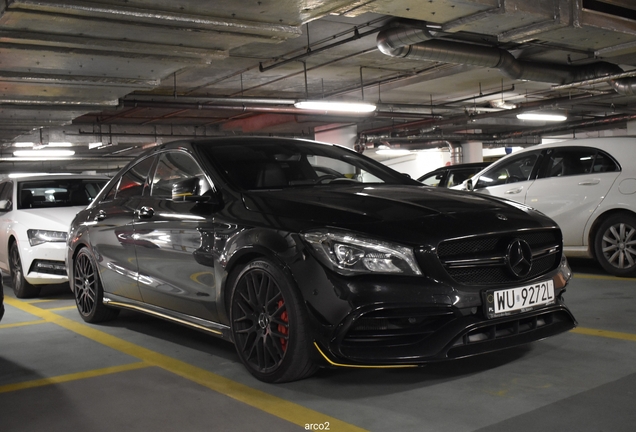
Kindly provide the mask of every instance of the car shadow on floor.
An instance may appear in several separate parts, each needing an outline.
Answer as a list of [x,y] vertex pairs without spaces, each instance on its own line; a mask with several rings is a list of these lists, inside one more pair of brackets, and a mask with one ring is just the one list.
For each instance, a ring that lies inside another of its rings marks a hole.
[[602,275],[606,276],[610,276],[595,260],[587,258],[568,258],[568,262],[571,268],[574,273],[589,274]]

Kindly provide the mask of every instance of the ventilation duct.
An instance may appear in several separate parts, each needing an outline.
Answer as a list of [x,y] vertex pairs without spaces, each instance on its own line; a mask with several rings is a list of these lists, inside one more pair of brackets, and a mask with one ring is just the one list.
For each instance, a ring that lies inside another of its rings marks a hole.
[[[506,76],[513,79],[560,84],[567,84],[619,74],[625,72],[618,66],[604,61],[586,65],[576,66],[518,60],[509,52],[503,49],[435,38],[435,33],[428,30],[421,25],[415,25],[411,22],[403,22],[399,21],[392,23],[389,27],[378,34],[377,41],[378,49],[385,55],[410,59],[484,67],[499,69]],[[624,78],[609,81],[614,90],[619,94],[628,95],[636,95],[636,78]]]

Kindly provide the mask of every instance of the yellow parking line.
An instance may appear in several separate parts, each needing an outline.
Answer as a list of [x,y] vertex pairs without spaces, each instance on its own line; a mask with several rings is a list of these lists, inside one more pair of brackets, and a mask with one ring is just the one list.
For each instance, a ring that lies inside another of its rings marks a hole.
[[322,424],[329,422],[331,430],[343,431],[362,432],[364,429],[294,403],[239,383],[181,361],[134,344],[96,329],[91,326],[68,319],[51,312],[11,298],[6,298],[7,304],[44,319],[99,343],[121,352],[140,359],[144,363],[154,365],[241,402],[302,427],[308,424]]
[[6,324],[0,324],[0,329],[8,328],[25,326],[37,324],[43,324],[48,322],[44,320],[35,320],[33,321],[29,321],[21,322]]
[[32,388],[89,378],[110,374],[133,370],[149,367],[149,364],[141,362],[131,364],[111,367],[76,373],[47,378],[0,386],[0,393],[3,393]]
[[604,275],[581,274],[574,274],[573,277],[577,279],[587,279],[602,280],[623,281],[627,281],[636,282],[636,278],[627,278],[614,276]]
[[30,304],[44,303],[49,302],[58,301],[55,299],[36,299],[32,300],[23,300],[23,302]]
[[623,340],[632,341],[636,342],[636,334],[625,333],[608,331],[596,329],[586,328],[582,328],[578,327],[570,331],[574,333],[586,335],[603,337]]
[[45,310],[50,311],[58,311],[71,310],[76,309],[76,306],[74,305],[70,306],[68,306],[53,308],[48,308]]

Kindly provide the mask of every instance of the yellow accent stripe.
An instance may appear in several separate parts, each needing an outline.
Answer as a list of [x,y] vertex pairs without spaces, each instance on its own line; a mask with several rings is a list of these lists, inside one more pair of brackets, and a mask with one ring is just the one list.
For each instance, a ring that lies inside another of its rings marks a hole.
[[334,362],[327,357],[315,341],[314,346],[326,361],[333,366],[353,368],[374,369],[387,369],[404,368],[408,368],[419,367],[416,365],[359,365],[343,364]]
[[158,312],[133,305],[128,304],[115,301],[108,301],[108,304],[120,307],[138,311],[146,313],[155,316],[182,324],[205,331],[218,335],[222,335],[221,331],[213,329],[176,318]]
[[609,338],[631,341],[636,342],[636,334],[625,333],[617,332],[586,328],[582,328],[578,327],[570,331],[573,333],[594,336]]
[[51,322],[94,341],[121,352],[140,359],[142,362],[159,367],[224,395],[302,427],[308,424],[329,422],[332,430],[348,432],[364,432],[364,429],[302,406],[231,380],[184,362],[139,346],[96,329],[85,324],[76,322],[43,309],[38,308],[11,298],[6,298],[6,303],[12,306]]
[[585,279],[602,280],[621,281],[625,281],[636,282],[636,278],[628,278],[605,275],[578,274],[574,274],[573,277],[577,279]]
[[0,386],[0,393],[5,393],[20,390],[67,382],[72,381],[100,376],[149,367],[149,365],[143,362],[139,362],[130,364],[105,368],[53,377]]
[[29,321],[21,322],[6,324],[0,324],[0,329],[10,328],[15,327],[19,327],[38,324],[43,324],[48,322],[44,320],[35,320],[33,321]]
[[48,299],[36,299],[34,300],[22,300],[26,303],[31,304],[44,303],[56,301],[58,300]]

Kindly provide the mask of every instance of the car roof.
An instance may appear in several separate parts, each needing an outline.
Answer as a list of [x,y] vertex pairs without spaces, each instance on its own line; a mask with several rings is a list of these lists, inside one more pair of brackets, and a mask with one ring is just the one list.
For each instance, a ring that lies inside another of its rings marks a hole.
[[26,181],[46,179],[47,180],[74,179],[84,179],[109,180],[109,177],[103,175],[91,174],[71,174],[73,173],[65,174],[53,174],[37,173],[39,174],[34,174],[18,175],[14,177],[9,177],[1,181],[11,180],[19,182]]
[[570,147],[594,147],[606,151],[618,159],[625,159],[624,152],[636,153],[636,137],[599,137],[597,138],[589,138],[573,139],[548,143],[544,143],[528,147],[511,154],[517,154],[524,152],[549,148]]

